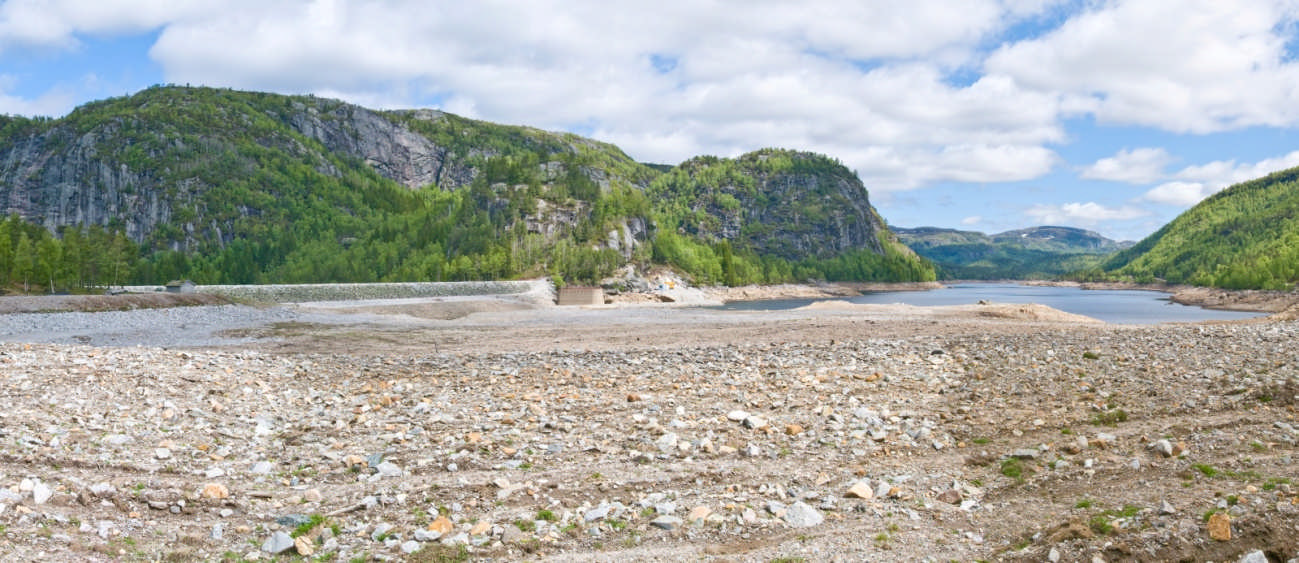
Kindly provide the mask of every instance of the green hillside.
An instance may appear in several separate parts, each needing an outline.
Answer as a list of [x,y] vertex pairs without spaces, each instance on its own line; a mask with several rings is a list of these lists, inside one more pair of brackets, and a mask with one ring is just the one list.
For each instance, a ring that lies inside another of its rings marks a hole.
[[1299,167],[1230,187],[1206,199],[1136,245],[1114,256],[1090,274],[1091,278],[1127,280],[1141,282],[1165,281],[1169,283],[1208,286],[1236,289],[1291,289],[1299,279]]
[[823,279],[834,281],[933,281],[933,267],[896,241],[868,200],[866,188],[843,164],[824,156],[787,150],[763,149],[732,159],[698,157],[681,164],[651,183],[647,193],[655,205],[658,228],[653,255],[660,261],[678,265],[698,278],[730,285]]
[[1109,255],[1126,246],[1093,232],[1069,227],[1044,226],[989,235],[977,232],[927,227],[915,228],[893,228],[900,240],[921,256],[934,263],[942,279],[986,280],[1026,279],[1055,279],[1077,271],[1095,267]]
[[[674,224],[675,210],[648,196],[655,181],[677,174],[637,163],[617,147],[575,135],[478,121],[431,110],[377,112],[335,100],[217,89],[166,86],[81,106],[62,119],[0,117],[0,212],[9,217],[0,233],[0,286],[68,290],[123,283],[155,283],[184,277],[203,283],[270,283],[475,280],[551,275],[591,283],[628,264],[647,267],[656,259],[709,283],[744,280],[783,281],[845,275],[863,278],[891,277],[898,272],[877,270],[883,249],[873,242],[817,257],[816,263],[737,239],[737,256],[771,265],[761,276],[718,274],[672,248],[717,248],[732,237],[705,232],[672,234],[660,246],[661,222]],[[779,211],[764,210],[751,227],[784,231]],[[848,275],[835,263],[830,258],[854,266]],[[873,213],[862,189],[859,205]]]

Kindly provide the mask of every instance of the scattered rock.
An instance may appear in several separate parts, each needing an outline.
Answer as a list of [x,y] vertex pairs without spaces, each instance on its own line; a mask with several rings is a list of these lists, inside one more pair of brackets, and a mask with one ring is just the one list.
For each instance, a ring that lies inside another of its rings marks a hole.
[[449,519],[444,516],[440,516],[427,525],[427,530],[442,535],[449,533],[454,529],[454,524]]
[[696,506],[688,513],[686,520],[696,524],[701,523],[713,512],[708,506]]
[[34,481],[31,491],[33,495],[33,502],[38,505],[42,505],[49,501],[53,494],[53,490],[43,482],[39,481]]
[[824,517],[820,511],[815,508],[800,501],[793,504],[785,511],[784,518],[785,522],[792,527],[798,528],[811,527],[819,525],[824,521]]
[[961,492],[954,488],[942,491],[936,498],[937,501],[948,503],[946,504],[960,505],[963,499]]
[[1232,535],[1230,524],[1231,520],[1230,516],[1224,512],[1215,512],[1210,517],[1208,521],[1207,526],[1210,538],[1217,541],[1231,541]]
[[679,529],[684,523],[681,518],[669,515],[662,515],[651,521],[650,524],[655,527],[666,530],[671,531]]
[[275,533],[262,544],[261,550],[267,553],[274,554],[278,554],[289,550],[295,548],[296,544],[294,539],[287,533],[280,531]]
[[1236,563],[1269,563],[1269,560],[1265,552],[1261,550],[1254,550],[1243,555]]
[[298,554],[305,557],[312,555],[315,551],[313,542],[306,536],[300,536],[294,539],[294,546]]
[[1172,457],[1174,448],[1173,444],[1169,440],[1161,439],[1154,442],[1151,447],[1155,452],[1164,457]]
[[230,495],[228,488],[224,485],[217,483],[208,483],[203,488],[200,494],[201,498],[212,499],[227,499]]
[[849,488],[845,496],[850,498],[869,499],[874,498],[874,493],[870,485],[867,481],[858,481]]
[[768,421],[763,417],[755,415],[752,415],[745,418],[742,423],[746,428],[755,429],[764,429],[769,425]]

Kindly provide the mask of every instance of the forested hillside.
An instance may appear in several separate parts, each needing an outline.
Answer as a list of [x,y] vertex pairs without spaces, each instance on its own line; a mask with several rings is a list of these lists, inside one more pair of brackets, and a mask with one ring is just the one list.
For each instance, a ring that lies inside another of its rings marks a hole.
[[1090,231],[1068,227],[1042,226],[990,235],[977,232],[927,227],[915,228],[893,228],[898,237],[918,254],[934,263],[941,278],[973,280],[1036,279],[1053,279],[1094,267],[1111,254],[1127,246]]
[[[497,279],[551,275],[572,281],[595,282],[627,263],[646,268],[655,260],[694,275],[700,282],[783,281],[842,276],[859,279],[925,276],[923,263],[916,272],[875,268],[888,249],[872,237],[858,237],[863,246],[840,246],[813,261],[724,232],[677,232],[676,212],[646,194],[672,191],[654,183],[677,174],[637,163],[612,145],[569,134],[476,121],[432,110],[377,112],[331,99],[169,86],[84,105],[62,119],[0,117],[0,212],[10,216],[0,237],[0,286],[61,291],[117,283],[158,283],[185,277],[201,283],[288,283]],[[790,184],[782,197],[763,199],[748,217],[750,228],[785,230],[782,211],[762,208],[799,200],[798,190],[808,186]],[[85,262],[111,245],[112,277]],[[732,243],[743,264],[763,263],[761,273],[719,256]],[[866,224],[845,227],[869,231],[874,213],[862,188],[857,208],[869,210]],[[828,247],[812,233],[804,233],[809,247]],[[730,264],[723,273],[707,263]],[[756,185],[739,176],[737,185]]]
[[734,158],[696,157],[674,168],[652,183],[647,193],[655,203],[660,231],[655,240],[654,256],[662,262],[675,264],[698,277],[732,285],[811,279],[877,281],[890,280],[929,281],[934,279],[933,267],[896,240],[869,202],[865,186],[842,164],[824,156],[785,150],[765,149]]
[[1169,283],[1209,286],[1233,289],[1290,289],[1299,281],[1299,167],[1230,187],[1206,199],[1136,245],[1114,256],[1088,275],[1092,279],[1118,279],[1142,282],[1165,281]]

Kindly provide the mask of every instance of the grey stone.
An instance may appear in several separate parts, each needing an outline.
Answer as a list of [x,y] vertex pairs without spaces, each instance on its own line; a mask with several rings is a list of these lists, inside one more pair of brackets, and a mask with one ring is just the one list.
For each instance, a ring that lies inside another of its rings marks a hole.
[[47,485],[40,481],[36,481],[32,490],[34,503],[38,505],[44,504],[52,497],[53,493],[52,489]]
[[263,475],[271,473],[275,467],[270,461],[261,461],[254,464],[250,471],[252,474]]
[[438,540],[443,534],[440,532],[424,529],[417,529],[413,535],[415,540],[418,541],[425,542]]
[[1173,453],[1173,444],[1168,440],[1162,439],[1155,442],[1152,446],[1156,453],[1164,457],[1172,457]]
[[389,531],[393,529],[393,525],[386,523],[378,523],[375,527],[371,534],[371,539],[374,541],[380,541],[381,538],[388,534]]
[[303,514],[290,514],[276,518],[276,523],[287,528],[295,528],[301,525],[309,523],[311,519],[310,516]]
[[289,534],[282,531],[277,531],[271,537],[264,542],[261,547],[262,551],[273,554],[281,553],[294,548],[295,544],[294,539]]
[[583,519],[587,522],[592,522],[604,519],[608,516],[613,506],[606,504],[602,504],[599,506],[587,511],[583,515]]
[[507,544],[516,543],[524,539],[525,535],[524,532],[514,525],[508,525],[503,528],[501,535],[501,542]]
[[818,526],[824,521],[824,517],[819,510],[800,501],[791,505],[784,515],[784,519],[790,526],[798,528]]
[[661,451],[667,453],[676,449],[679,439],[677,434],[670,432],[663,435],[655,441],[656,447]]
[[391,462],[385,461],[375,466],[375,468],[380,476],[385,477],[398,477],[402,476],[404,472],[401,467]]
[[651,521],[650,524],[655,527],[666,530],[671,531],[678,529],[682,526],[684,522],[681,518],[669,515],[662,515]]
[[1236,563],[1269,563],[1269,560],[1266,555],[1262,550],[1254,550],[1243,555]]
[[1022,459],[1036,459],[1040,454],[1039,450],[1034,448],[1023,448],[1014,450],[1011,455],[1012,457]]
[[414,540],[410,540],[401,544],[401,548],[402,552],[409,555],[419,551],[422,547],[420,543]]

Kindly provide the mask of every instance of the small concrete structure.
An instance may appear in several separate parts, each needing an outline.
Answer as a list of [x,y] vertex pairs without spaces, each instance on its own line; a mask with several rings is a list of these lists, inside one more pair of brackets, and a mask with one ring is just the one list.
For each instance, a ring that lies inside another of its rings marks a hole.
[[558,305],[563,306],[573,305],[577,306],[584,305],[604,305],[604,297],[603,288],[596,286],[569,286],[559,289],[558,294]]
[[195,283],[189,280],[173,280],[165,285],[166,292],[171,293],[194,293],[197,286]]

